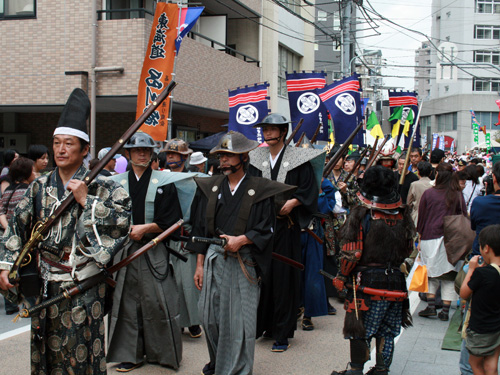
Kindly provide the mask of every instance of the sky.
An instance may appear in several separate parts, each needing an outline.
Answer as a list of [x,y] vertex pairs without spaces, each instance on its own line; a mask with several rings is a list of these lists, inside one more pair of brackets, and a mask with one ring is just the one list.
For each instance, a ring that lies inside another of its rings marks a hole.
[[[420,47],[422,42],[426,41],[425,37],[416,33],[402,29],[383,20],[372,12],[366,12],[374,21],[373,25],[378,25],[376,30],[380,35],[371,29],[362,33],[362,37],[358,39],[358,47],[362,49],[380,49],[387,66],[383,68],[382,74],[389,77],[383,77],[384,86],[410,90],[414,90],[415,50]],[[404,2],[385,0],[363,0],[363,7],[370,10],[370,5],[384,17],[402,26],[422,32],[430,37],[431,29],[431,6],[432,0],[411,0]],[[360,13],[362,24],[357,26],[364,29],[369,28],[368,24]],[[386,91],[383,96],[387,97]]]

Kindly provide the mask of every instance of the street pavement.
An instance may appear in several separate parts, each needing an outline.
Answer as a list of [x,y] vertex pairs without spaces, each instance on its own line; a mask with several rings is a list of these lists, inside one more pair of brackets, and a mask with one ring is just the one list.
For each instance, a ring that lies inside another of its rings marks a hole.
[[[333,369],[344,370],[349,359],[349,342],[342,338],[342,331],[344,312],[341,304],[332,299],[332,303],[337,309],[338,315],[313,318],[315,331],[297,330],[289,350],[283,353],[274,353],[270,351],[273,340],[260,339],[256,342],[254,375],[286,374],[295,375],[313,375],[320,374],[329,375]],[[397,339],[394,361],[391,367],[391,375],[410,375],[423,374],[458,375],[459,352],[441,350],[441,346],[448,324],[437,319],[429,319],[418,317],[417,312],[426,307],[424,303],[419,303],[417,295],[411,294],[412,310],[414,318],[414,326],[404,331]],[[0,374],[13,374],[20,375],[29,374],[29,321],[21,320],[16,323],[11,323],[12,317],[4,315],[3,298],[0,304],[0,364]],[[200,374],[202,367],[209,361],[204,336],[200,339],[191,339],[188,334],[183,334],[183,357],[181,368],[177,371],[151,363],[131,372],[135,375]],[[108,364],[108,374],[120,374],[115,370],[116,364]],[[365,371],[375,364],[371,360],[365,367]]]

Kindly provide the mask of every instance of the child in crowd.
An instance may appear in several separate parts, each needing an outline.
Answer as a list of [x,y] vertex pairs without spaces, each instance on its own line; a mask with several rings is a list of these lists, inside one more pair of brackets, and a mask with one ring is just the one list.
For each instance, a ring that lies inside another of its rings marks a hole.
[[470,260],[469,269],[460,291],[460,298],[467,299],[472,296],[471,303],[471,311],[466,340],[466,347],[470,354],[469,362],[475,375],[489,375],[498,374],[498,362],[500,351],[500,299],[496,298],[500,293],[500,225],[489,225],[480,232],[479,239],[481,256],[484,260],[484,264],[480,265],[480,256],[475,256]]

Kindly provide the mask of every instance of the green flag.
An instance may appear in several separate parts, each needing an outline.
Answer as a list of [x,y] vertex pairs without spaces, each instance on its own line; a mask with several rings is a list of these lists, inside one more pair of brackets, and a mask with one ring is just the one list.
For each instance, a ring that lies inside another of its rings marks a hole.
[[371,112],[371,113],[367,121],[366,128],[368,130],[370,130],[370,134],[375,138],[378,137],[383,139],[384,135],[378,120],[375,112]]
[[397,109],[395,110],[389,118],[388,120],[390,121],[397,120],[397,122],[393,125],[392,134],[391,133],[392,138],[396,138],[399,134],[400,130],[400,125],[401,119],[403,112],[403,105],[402,105]]

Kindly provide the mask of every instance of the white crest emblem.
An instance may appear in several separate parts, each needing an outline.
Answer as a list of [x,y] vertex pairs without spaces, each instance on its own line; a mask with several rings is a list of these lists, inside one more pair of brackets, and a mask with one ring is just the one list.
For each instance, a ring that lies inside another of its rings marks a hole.
[[299,97],[297,101],[297,107],[301,113],[306,114],[312,113],[313,112],[317,110],[320,104],[320,100],[318,96],[315,94],[311,92],[306,92],[299,96]]
[[354,99],[352,95],[348,93],[344,93],[340,95],[335,99],[335,103],[337,107],[345,113],[345,114],[350,115],[354,114],[356,111],[356,104]]
[[236,120],[239,124],[244,125],[251,125],[257,122],[259,115],[257,108],[250,104],[246,105],[244,105],[239,108],[236,115]]

